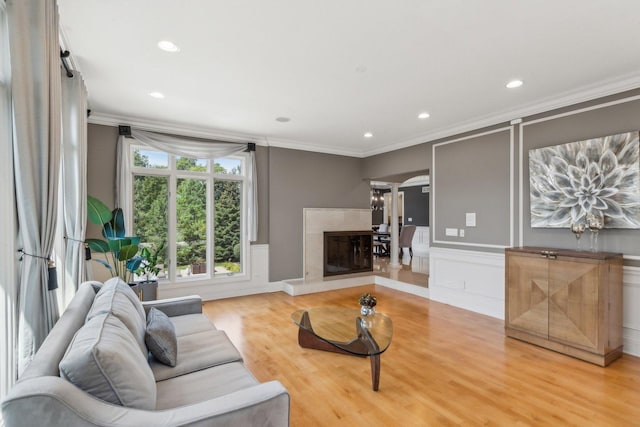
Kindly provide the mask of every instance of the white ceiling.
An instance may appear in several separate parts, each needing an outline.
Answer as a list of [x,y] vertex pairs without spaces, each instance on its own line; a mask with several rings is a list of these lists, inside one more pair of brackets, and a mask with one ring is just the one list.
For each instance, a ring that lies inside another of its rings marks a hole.
[[[130,124],[148,128],[261,142],[277,146],[357,156],[371,155],[600,96],[640,86],[640,1],[636,0],[314,0],[182,0],[58,0],[64,43],[72,53],[74,65],[83,73],[88,89],[93,123]],[[171,55],[156,48],[158,40],[171,39],[182,50]],[[505,89],[505,84],[516,77],[526,82],[519,89]],[[164,93],[165,99],[157,100],[147,94],[155,90]],[[426,110],[432,117],[420,121],[416,115]],[[274,120],[280,116],[292,118],[287,124]],[[375,135],[369,139],[362,137],[367,130]]]

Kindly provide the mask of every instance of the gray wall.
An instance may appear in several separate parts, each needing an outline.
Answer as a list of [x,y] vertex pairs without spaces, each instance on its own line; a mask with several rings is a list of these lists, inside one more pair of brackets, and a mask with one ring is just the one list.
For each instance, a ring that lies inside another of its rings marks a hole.
[[[465,245],[471,243],[509,246],[510,201],[513,201],[513,246],[542,246],[574,249],[576,245],[574,235],[567,229],[530,228],[530,216],[528,150],[581,140],[621,133],[640,129],[640,100],[625,99],[640,95],[640,89],[524,118],[521,124],[510,126],[513,132],[513,158],[509,146],[510,131],[469,139],[445,145],[436,145],[432,168],[432,225],[432,235],[437,240],[462,244],[432,243],[433,246],[450,247],[483,251],[502,251],[498,248]],[[600,232],[600,250],[621,252],[628,256],[640,256],[640,230],[620,229],[606,229]],[[465,228],[465,238],[444,237],[444,227],[464,228],[464,212],[477,212],[477,228]],[[464,136],[483,133],[496,127],[467,132]],[[458,135],[434,143],[457,140],[463,135]],[[588,231],[584,237],[583,248],[588,248]],[[638,261],[626,260],[626,264],[637,265]],[[513,179],[513,190],[509,189],[511,176]],[[522,209],[519,201],[522,193]],[[522,223],[522,239],[519,237]]]
[[[508,129],[499,132],[448,143],[439,143],[434,146],[434,163],[432,167],[431,186],[432,213],[430,233],[435,241],[474,245],[510,245],[510,212],[509,208],[510,192],[510,165],[509,158],[511,137]],[[445,228],[465,229],[465,237],[445,236]],[[476,213],[476,227],[465,227],[466,213]],[[448,246],[444,243],[435,243],[434,246]]]
[[[543,229],[530,227],[530,211],[528,161],[528,150],[538,148],[632,131],[640,130],[640,100],[617,104],[550,119],[527,125],[525,120],[522,132],[523,150],[523,170],[524,174],[523,191],[523,236],[525,245],[547,245],[563,248],[575,248],[575,239],[572,233],[567,229]],[[640,230],[620,229],[604,229],[599,234],[600,249],[632,255],[640,256]],[[589,231],[584,236],[583,248],[588,248]],[[543,115],[543,119],[551,117],[554,113]]]
[[303,277],[303,208],[369,208],[369,183],[362,178],[362,159],[356,158],[271,147],[269,151],[269,181],[270,185],[269,198],[269,269],[270,281],[275,281]]
[[[529,201],[528,150],[584,139],[640,129],[640,101],[626,102],[576,114],[577,110],[634,95],[640,95],[640,89],[523,119],[522,129],[523,179],[522,185],[523,205],[520,210],[520,125],[513,125],[513,158],[510,149],[510,133],[506,131],[481,137],[474,135],[506,125],[499,125],[362,159],[271,147],[258,147],[259,230],[258,243],[269,243],[270,281],[302,277],[302,209],[306,207],[369,208],[369,178],[401,183],[412,176],[427,174],[433,168],[430,200],[432,236],[444,242],[432,245],[484,251],[501,251],[501,249],[467,244],[509,246],[511,230],[515,245],[539,245],[561,248],[573,248],[576,240],[567,229],[530,229]],[[89,125],[88,192],[112,205],[117,129],[111,126]],[[640,230],[606,230],[601,233],[602,249],[640,256]],[[444,236],[444,227],[465,228],[464,239]],[[464,227],[465,212],[477,212],[477,228]],[[463,141],[437,146],[435,164],[432,158],[432,145],[469,136],[473,137]],[[563,112],[565,116],[530,124],[534,120],[546,118]],[[513,231],[509,227],[511,217],[510,200],[513,200]],[[523,240],[519,239],[520,221],[523,225]],[[513,191],[509,188],[513,176]]]
[[[429,193],[422,193],[422,185],[418,186],[400,187],[400,191],[404,192],[404,224],[420,226],[429,226]],[[410,217],[413,221],[408,221]]]
[[369,179],[400,183],[411,177],[421,175],[426,175],[431,164],[431,144],[422,144],[365,158],[362,161],[362,169],[363,177]]
[[[93,196],[104,202],[107,206],[111,207],[115,206],[114,199],[115,178],[116,170],[116,147],[118,136],[118,127],[89,124],[88,128],[87,175],[87,194]],[[102,238],[101,233],[101,229],[96,225],[88,223],[87,228],[87,237]]]

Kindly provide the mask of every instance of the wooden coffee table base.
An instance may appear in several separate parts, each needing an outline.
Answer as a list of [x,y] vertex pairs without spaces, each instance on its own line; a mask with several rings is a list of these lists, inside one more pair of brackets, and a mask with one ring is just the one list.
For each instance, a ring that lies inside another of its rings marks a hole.
[[313,330],[308,317],[308,313],[304,313],[302,320],[303,326],[299,326],[298,337],[298,342],[300,346],[304,348],[320,350],[360,357],[371,357],[371,365],[372,387],[374,391],[378,391],[379,387],[380,369],[380,353],[368,356],[368,354],[377,352],[379,349],[377,344],[367,329],[362,327],[360,318],[356,318],[356,328],[359,336],[350,342],[339,342],[321,339],[312,332]]

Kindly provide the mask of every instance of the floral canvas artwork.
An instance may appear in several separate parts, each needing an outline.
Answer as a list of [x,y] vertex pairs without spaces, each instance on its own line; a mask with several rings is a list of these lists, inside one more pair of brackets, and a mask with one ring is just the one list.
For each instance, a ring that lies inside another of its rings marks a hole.
[[631,132],[537,149],[529,150],[531,220],[531,226],[541,228],[568,228],[574,223],[585,222],[588,214],[604,215],[605,228],[640,228],[640,192],[639,131]]

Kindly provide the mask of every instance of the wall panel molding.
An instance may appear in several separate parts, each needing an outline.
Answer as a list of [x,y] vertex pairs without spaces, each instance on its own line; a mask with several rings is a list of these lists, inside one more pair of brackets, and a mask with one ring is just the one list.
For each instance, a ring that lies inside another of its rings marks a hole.
[[[514,126],[506,126],[500,128],[478,133],[455,139],[438,143],[432,145],[431,186],[431,197],[432,215],[430,223],[432,242],[436,244],[440,244],[458,246],[503,249],[514,245],[514,212],[515,206],[514,191],[515,187],[514,164],[514,153],[515,147]],[[454,241],[437,239],[437,226],[438,222],[436,213],[437,203],[437,167],[436,153],[438,148],[451,144],[462,142],[473,142],[471,140],[498,133],[509,131],[509,222],[509,240],[503,244],[491,244],[468,241]]]
[[[519,211],[518,244],[521,246],[531,244],[524,241],[525,213],[524,199],[529,195],[524,193],[525,180],[525,176],[528,176],[528,166],[526,163],[525,154],[526,127],[578,115],[594,111],[605,109],[640,100],[640,95],[635,95],[614,100],[595,104],[585,107],[550,115],[527,121],[526,120],[518,124],[519,129],[518,142],[518,164],[519,170],[518,177],[519,199],[518,201]],[[633,254],[624,254],[625,260],[640,260],[640,252]]]

